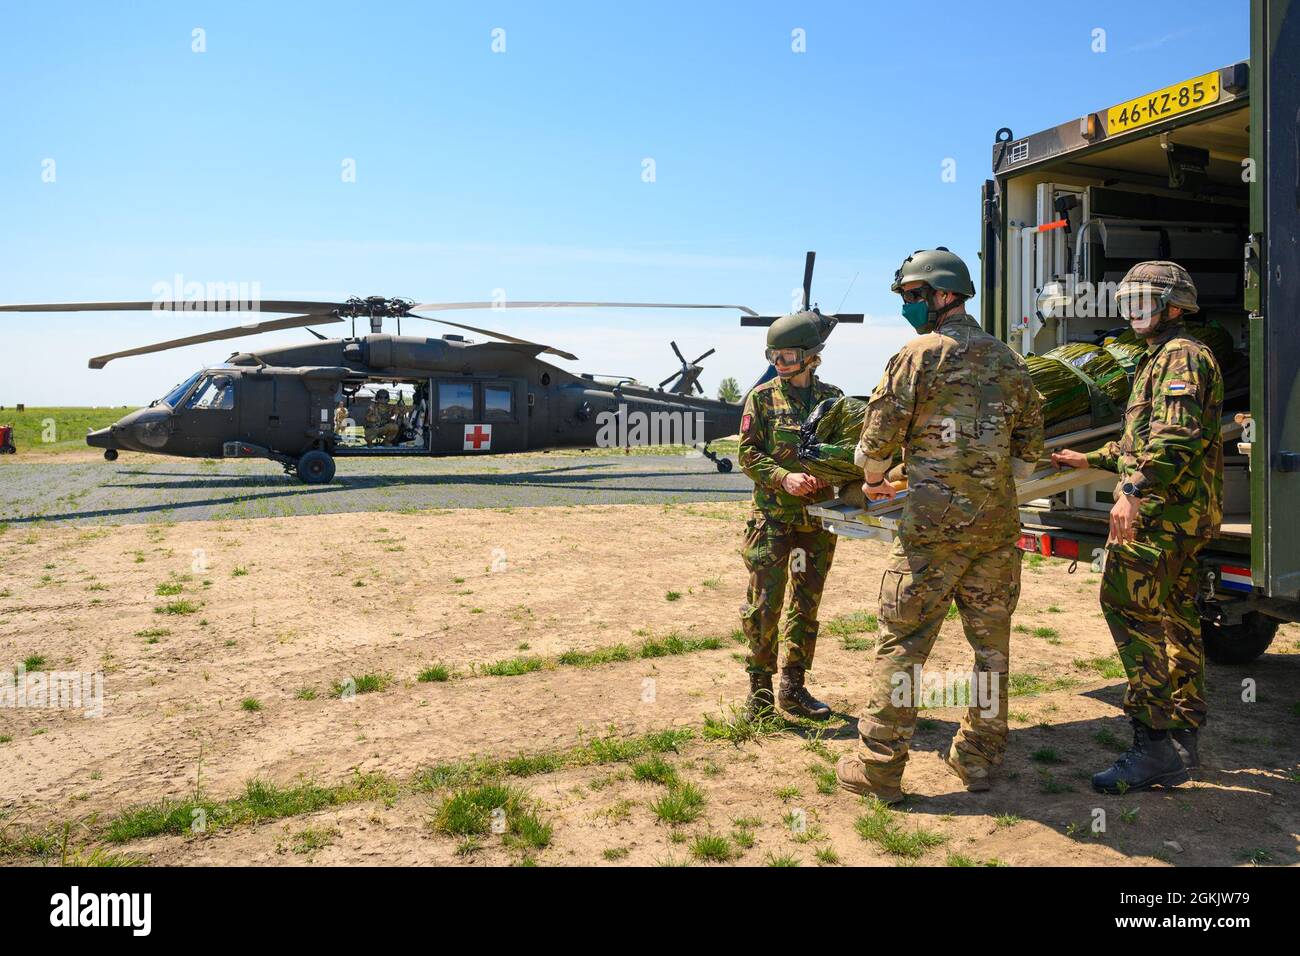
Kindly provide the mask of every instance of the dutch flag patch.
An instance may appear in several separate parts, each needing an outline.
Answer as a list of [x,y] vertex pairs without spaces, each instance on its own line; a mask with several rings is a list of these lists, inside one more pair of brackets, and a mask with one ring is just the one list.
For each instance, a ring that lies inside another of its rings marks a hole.
[[1189,386],[1187,382],[1180,380],[1170,382],[1166,384],[1166,394],[1173,395],[1178,395],[1185,394],[1189,391]]
[[1226,589],[1248,592],[1254,589],[1250,568],[1221,566],[1221,584]]

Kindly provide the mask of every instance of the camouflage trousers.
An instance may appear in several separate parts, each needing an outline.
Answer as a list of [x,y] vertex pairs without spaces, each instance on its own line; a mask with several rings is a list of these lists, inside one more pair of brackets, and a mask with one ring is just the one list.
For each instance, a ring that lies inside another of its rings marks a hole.
[[781,522],[757,512],[749,520],[742,555],[750,575],[747,602],[742,608],[742,628],[749,645],[747,668],[752,673],[775,674],[778,661],[778,626],[785,601],[787,580],[790,584],[790,599],[785,611],[783,637],[787,644],[786,663],[811,670],[818,631],[818,608],[835,549],[836,535],[816,527]]
[[[970,776],[986,776],[990,768],[1001,762],[1007,739],[1007,690],[1011,618],[1020,594],[1021,553],[1013,544],[980,551],[978,543],[924,549],[907,547],[897,539],[881,583],[879,613],[880,637],[868,684],[868,704],[859,719],[860,755],[866,776],[877,786],[899,788],[921,703],[969,705],[949,753]],[[961,677],[929,674],[922,670],[954,599],[968,640],[974,651],[974,671]]]
[[1108,548],[1100,595],[1102,608],[1127,675],[1128,684],[1123,703],[1126,714],[1153,729],[1197,728],[1205,721],[1204,654],[1200,618],[1196,605],[1198,559],[1205,542],[1159,531],[1141,529],[1134,542]]

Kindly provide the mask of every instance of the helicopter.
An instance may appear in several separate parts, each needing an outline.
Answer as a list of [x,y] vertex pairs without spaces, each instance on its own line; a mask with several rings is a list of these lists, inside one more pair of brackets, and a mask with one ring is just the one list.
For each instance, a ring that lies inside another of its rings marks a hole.
[[[330,483],[339,457],[479,455],[568,448],[664,444],[696,445],[722,474],[732,471],[732,461],[713,452],[709,443],[739,431],[742,404],[703,398],[700,364],[714,349],[688,362],[673,341],[680,368],[653,388],[627,376],[573,374],[539,357],[548,354],[576,361],[570,352],[496,331],[418,313],[508,308],[726,309],[740,311],[742,325],[770,325],[776,318],[739,305],[565,301],[416,303],[409,299],[372,296],[337,302],[274,300],[259,302],[257,311],[291,314],[92,357],[88,366],[97,370],[118,359],[272,331],[304,328],[316,338],[312,342],[234,353],[221,365],[200,369],[158,399],[105,428],[89,431],[85,441],[113,462],[123,450],[183,457],[272,460],[306,484]],[[188,301],[52,303],[0,306],[3,312],[144,311],[237,311],[249,305],[209,299]],[[403,317],[436,322],[496,340],[479,342],[451,333],[435,338],[400,334]],[[350,337],[328,338],[311,326],[352,322]],[[820,315],[826,336],[838,321],[862,322],[862,315]],[[814,254],[809,252],[805,263],[804,302],[808,302]],[[356,319],[369,321],[370,334],[356,336]],[[396,335],[383,331],[386,318],[397,321]],[[756,385],[776,373],[771,366]]]

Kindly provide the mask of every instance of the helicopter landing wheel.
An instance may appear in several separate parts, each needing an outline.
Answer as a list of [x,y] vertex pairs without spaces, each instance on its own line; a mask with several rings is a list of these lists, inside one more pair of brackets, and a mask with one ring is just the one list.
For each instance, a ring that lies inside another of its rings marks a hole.
[[721,458],[715,462],[718,472],[724,474],[730,473],[733,468],[733,464],[730,458]]
[[118,456],[118,451],[115,449],[107,449],[104,453],[105,460],[111,462],[117,460]]
[[296,465],[296,476],[306,484],[325,484],[331,481],[335,473],[335,463],[333,458],[325,452],[318,450],[310,450],[302,455]]

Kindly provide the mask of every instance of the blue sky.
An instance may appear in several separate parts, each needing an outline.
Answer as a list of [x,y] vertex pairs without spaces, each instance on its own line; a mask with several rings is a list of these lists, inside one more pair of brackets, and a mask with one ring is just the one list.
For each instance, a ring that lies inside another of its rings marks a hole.
[[[838,329],[826,353],[823,377],[854,393],[868,392],[907,331],[887,284],[900,259],[916,248],[945,243],[977,267],[980,184],[988,175],[993,135],[1001,125],[1024,135],[1249,55],[1247,2],[887,4],[871,3],[241,3],[27,4],[0,12],[0,222],[0,302],[148,299],[159,281],[258,282],[263,296],[400,295],[431,302],[506,297],[739,302],[770,313],[787,311],[809,247],[819,251],[813,294],[825,310],[867,311],[867,325]],[[85,368],[91,355],[231,324],[221,317],[146,315],[1,316],[0,404],[137,404],[149,400],[202,364],[220,362],[234,349],[301,340],[303,333],[276,333]],[[741,329],[732,314],[514,312],[463,319],[568,348],[582,359],[562,367],[660,380],[672,370],[671,337],[691,356],[716,345],[703,380],[711,392],[725,373],[747,385],[762,369],[762,331]],[[441,335],[442,327],[407,322],[402,331]],[[795,29],[806,32],[806,53],[791,51]],[[1105,53],[1092,52],[1094,29],[1105,29]],[[504,29],[505,53],[492,52],[493,29]],[[194,29],[203,29],[207,52],[192,52]],[[944,160],[955,160],[956,182],[941,180]],[[343,161],[355,161],[356,182],[343,182]],[[645,159],[654,160],[654,182],[642,181]],[[55,181],[41,180],[52,158]]]

